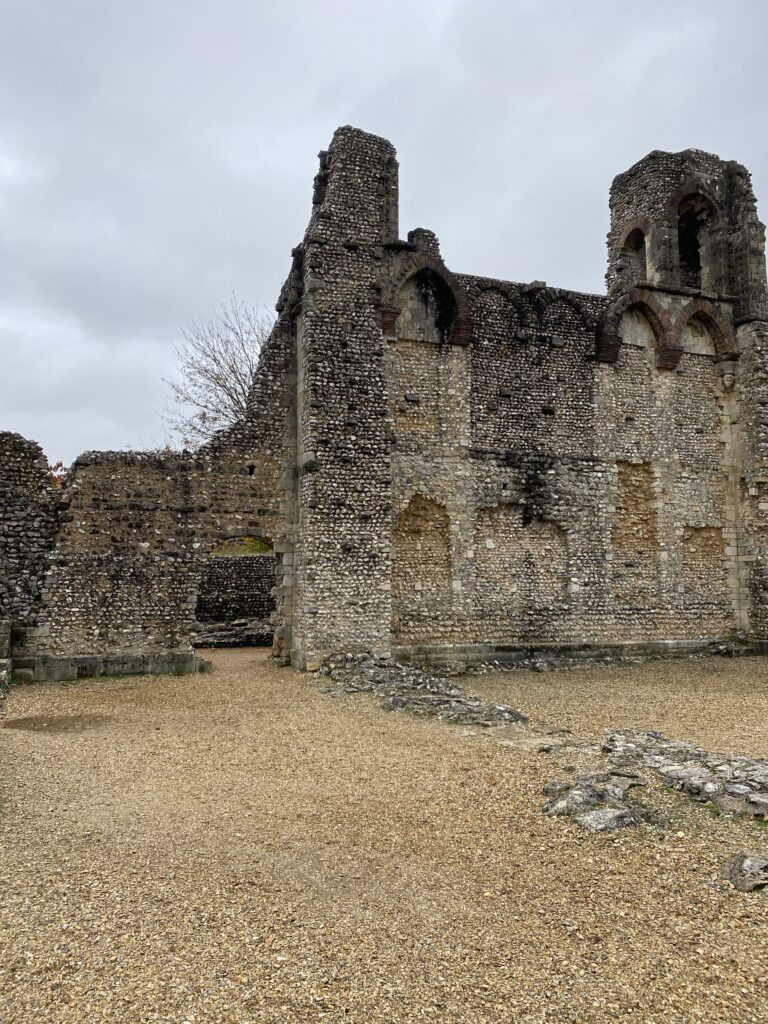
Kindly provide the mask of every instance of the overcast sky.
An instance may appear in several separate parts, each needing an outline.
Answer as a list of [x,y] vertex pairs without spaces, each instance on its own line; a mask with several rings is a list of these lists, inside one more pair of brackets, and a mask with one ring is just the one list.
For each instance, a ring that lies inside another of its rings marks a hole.
[[702,148],[745,163],[752,172],[763,219],[768,215],[768,61],[768,5],[762,0],[641,0],[386,0],[290,0],[0,0],[0,426],[39,440],[51,460],[70,461],[80,450],[154,446],[166,439],[161,414],[174,365],[173,346],[185,325],[236,292],[245,302],[272,307],[308,218],[318,150],[326,148],[335,126],[349,123],[390,139],[399,150],[401,238],[415,225],[435,230],[451,270],[593,291],[602,291],[608,191],[612,177],[653,149]]

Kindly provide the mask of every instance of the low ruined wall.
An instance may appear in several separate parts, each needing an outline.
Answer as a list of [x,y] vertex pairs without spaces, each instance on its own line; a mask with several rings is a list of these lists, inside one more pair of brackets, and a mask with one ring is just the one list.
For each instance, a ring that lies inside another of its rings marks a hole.
[[[123,671],[185,671],[196,664],[190,645],[198,627],[195,614],[198,595],[210,552],[225,540],[248,535],[271,540],[277,529],[283,437],[283,392],[288,389],[286,364],[292,357],[279,330],[265,351],[247,419],[220,433],[196,453],[87,452],[76,460],[61,491],[52,488],[40,447],[14,434],[0,434],[0,615],[14,626],[14,671],[26,678],[64,678]],[[253,581],[257,642],[271,641],[269,590],[263,565],[258,581]]]
[[52,655],[121,653],[136,652],[154,653],[187,648],[194,627],[196,598],[207,549],[218,541],[219,530],[230,530],[237,514],[243,511],[246,499],[233,497],[230,489],[217,489],[218,508],[210,496],[211,478],[190,458],[173,455],[121,453],[87,453],[74,463],[65,493],[69,511],[52,557],[37,628],[27,631],[27,645],[32,653]]
[[186,646],[193,616],[199,560],[195,547],[195,504],[191,489],[188,460],[172,456],[119,453],[87,453],[74,463],[63,495],[68,510],[51,559],[51,568],[44,587],[37,627],[27,630],[27,654],[76,655],[171,650]]
[[[62,497],[66,511],[50,561],[36,620],[26,632],[25,656],[88,656],[148,654],[188,650],[197,626],[195,613],[201,578],[207,571],[209,552],[226,539],[245,535],[266,536],[274,527],[277,467],[254,442],[248,450],[246,429],[233,430],[200,454],[148,453],[85,453],[73,465]],[[268,619],[269,611],[262,599],[257,618]]]
[[14,680],[24,682],[56,682],[108,676],[151,674],[183,675],[209,671],[212,665],[189,650],[185,651],[139,652],[123,652],[112,654],[66,655],[14,655],[12,662]]

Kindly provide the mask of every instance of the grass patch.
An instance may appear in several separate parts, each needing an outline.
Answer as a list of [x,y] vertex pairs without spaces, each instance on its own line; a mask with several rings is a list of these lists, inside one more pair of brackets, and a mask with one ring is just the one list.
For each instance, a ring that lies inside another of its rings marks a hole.
[[240,538],[232,538],[225,541],[211,552],[212,557],[223,557],[273,554],[272,546],[261,538],[248,536]]

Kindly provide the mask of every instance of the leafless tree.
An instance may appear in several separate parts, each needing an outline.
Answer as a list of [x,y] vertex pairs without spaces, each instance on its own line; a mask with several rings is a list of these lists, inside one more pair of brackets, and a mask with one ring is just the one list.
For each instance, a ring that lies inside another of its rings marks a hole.
[[48,474],[49,480],[53,488],[59,490],[63,487],[71,467],[67,467],[61,460],[56,463],[48,463]]
[[182,333],[182,341],[174,347],[178,362],[176,379],[163,379],[170,389],[170,403],[163,417],[176,438],[185,446],[195,447],[207,441],[215,432],[244,418],[259,360],[260,351],[272,328],[273,318],[266,310],[259,311],[239,301],[233,292],[228,303],[223,303],[211,318],[194,321]]

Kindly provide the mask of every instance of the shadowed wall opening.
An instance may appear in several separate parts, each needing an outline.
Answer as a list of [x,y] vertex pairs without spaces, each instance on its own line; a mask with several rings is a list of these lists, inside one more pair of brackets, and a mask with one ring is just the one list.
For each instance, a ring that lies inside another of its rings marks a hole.
[[639,229],[634,229],[628,236],[622,249],[622,261],[626,269],[624,274],[633,282],[647,281],[648,276],[647,269],[646,242],[644,233]]
[[678,215],[678,245],[680,272],[680,283],[687,287],[717,291],[721,289],[721,283],[719,279],[715,241],[712,228],[715,220],[715,211],[710,201],[701,195],[687,197],[680,205]]
[[271,644],[273,635],[272,613],[274,609],[272,591],[274,584],[274,556],[271,545],[259,537],[229,538],[212,551],[202,570],[195,614],[198,625],[194,646],[207,647],[267,646]]

